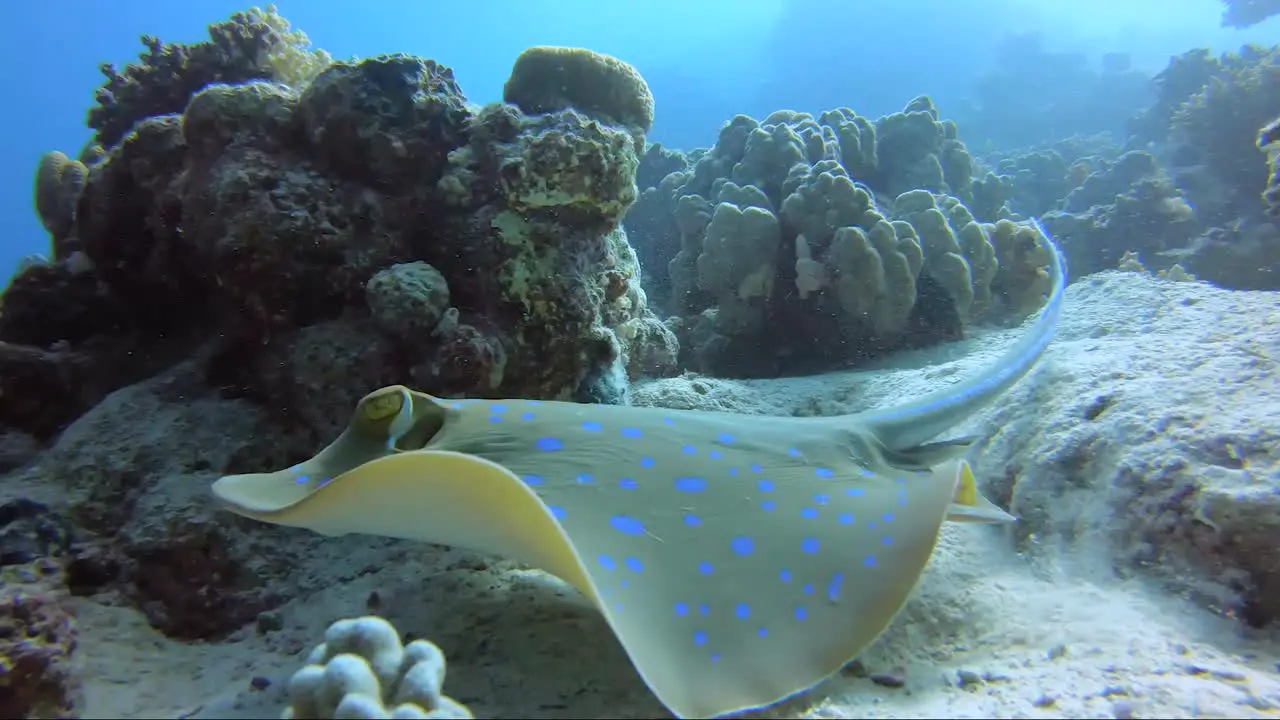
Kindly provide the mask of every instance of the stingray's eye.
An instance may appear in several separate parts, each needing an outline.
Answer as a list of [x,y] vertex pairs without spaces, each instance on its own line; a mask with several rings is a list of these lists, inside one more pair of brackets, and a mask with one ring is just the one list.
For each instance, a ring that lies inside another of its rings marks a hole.
[[402,393],[397,391],[387,393],[370,399],[365,403],[364,414],[367,419],[374,420],[381,420],[393,416],[401,410],[404,400]]

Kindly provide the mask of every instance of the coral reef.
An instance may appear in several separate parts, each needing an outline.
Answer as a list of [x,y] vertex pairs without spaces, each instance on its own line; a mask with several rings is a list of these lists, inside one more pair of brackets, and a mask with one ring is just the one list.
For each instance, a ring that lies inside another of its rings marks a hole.
[[1024,288],[1003,287],[994,295],[991,287],[1001,261],[990,237],[995,227],[974,217],[983,212],[993,221],[1007,214],[1000,199],[1005,186],[992,174],[974,183],[974,166],[952,123],[941,121],[929,98],[921,97],[904,110],[872,122],[844,108],[814,116],[780,110],[761,122],[740,115],[725,125],[715,146],[686,170],[673,172],[643,194],[626,221],[649,268],[667,261],[668,276],[650,272],[648,288],[668,311],[682,316],[678,325],[691,367],[714,374],[768,375],[819,370],[848,363],[907,344],[956,335],[972,322],[1026,309]]
[[1063,209],[1044,214],[1040,219],[1064,249],[1073,276],[1077,277],[1116,267],[1125,253],[1136,252],[1162,270],[1176,262],[1177,251],[1184,249],[1203,230],[1195,211],[1148,152],[1130,151],[1113,162],[1099,161],[1099,169],[1089,174],[1081,185],[1072,190],[1062,202]]
[[1257,193],[1258,178],[1266,176],[1266,157],[1256,151],[1259,130],[1273,120],[1280,102],[1280,46],[1269,48],[1246,46],[1237,54],[1226,54],[1219,62],[1219,68],[1209,80],[1183,103],[1173,115],[1171,137],[1176,145],[1170,162],[1179,182],[1204,218],[1216,226],[1239,218],[1258,218],[1264,210]]
[[[36,200],[57,244],[83,252],[55,252],[55,261],[24,270],[6,293],[0,321],[0,365],[6,367],[5,425],[45,438],[114,388],[147,375],[110,370],[116,349],[171,362],[216,338],[206,353],[211,381],[231,393],[286,407],[323,394],[299,385],[342,377],[409,382],[437,393],[623,400],[629,372],[674,373],[677,339],[647,308],[638,261],[618,223],[636,196],[637,150],[652,119],[652,97],[635,70],[617,60],[581,51],[532,53],[513,73],[513,94],[541,70],[568,67],[579,81],[554,101],[522,96],[529,114],[505,103],[478,109],[466,102],[448,67],[400,54],[306,67],[317,71],[295,85],[262,80],[279,77],[281,42],[297,52],[306,42],[270,10],[239,14],[212,29],[214,43],[184,48],[164,46],[126,74],[100,130],[106,150],[87,166],[52,153],[42,161]],[[319,437],[332,415],[318,407],[314,425],[298,430]],[[55,391],[73,398],[54,413],[46,399]],[[364,349],[363,361],[338,350],[345,342]],[[353,396],[333,399],[344,406],[365,392],[351,381]],[[364,362],[368,374],[348,373],[349,362]]]

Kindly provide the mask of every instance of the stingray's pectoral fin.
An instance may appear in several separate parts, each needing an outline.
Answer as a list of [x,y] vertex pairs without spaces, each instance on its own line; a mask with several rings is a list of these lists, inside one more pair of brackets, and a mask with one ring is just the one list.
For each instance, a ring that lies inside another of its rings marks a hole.
[[992,503],[979,491],[971,466],[965,461],[960,461],[957,465],[957,471],[955,494],[946,514],[946,520],[953,522],[997,523],[1017,522],[1017,518]]
[[923,444],[902,450],[893,450],[882,446],[880,450],[885,461],[894,467],[906,470],[924,471],[958,457],[968,450],[981,436],[963,436],[955,438]]
[[275,472],[226,476],[213,483],[214,494],[228,509],[245,516],[274,523],[278,520],[266,517],[295,506],[339,477],[375,460],[403,451],[407,443],[419,448],[439,429],[443,411],[431,402],[414,403],[415,395],[404,386],[389,386],[370,393],[359,401],[346,429],[339,437],[313,457],[289,468]]

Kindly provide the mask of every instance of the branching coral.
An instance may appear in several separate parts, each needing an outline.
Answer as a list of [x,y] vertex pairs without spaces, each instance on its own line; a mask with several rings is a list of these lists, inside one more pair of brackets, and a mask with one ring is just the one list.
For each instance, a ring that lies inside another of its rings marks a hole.
[[167,44],[152,36],[142,36],[147,51],[139,56],[140,62],[128,65],[121,74],[108,62],[99,67],[107,82],[96,93],[97,104],[88,114],[88,126],[96,131],[95,142],[106,148],[118,143],[136,123],[144,118],[181,112],[195,93],[213,83],[237,84],[255,80],[271,80],[302,87],[331,61],[326,52],[310,50],[306,34],[290,29],[289,23],[275,11],[274,6],[269,6],[265,12],[257,8],[235,14],[227,21],[208,26],[210,41],[188,45]]

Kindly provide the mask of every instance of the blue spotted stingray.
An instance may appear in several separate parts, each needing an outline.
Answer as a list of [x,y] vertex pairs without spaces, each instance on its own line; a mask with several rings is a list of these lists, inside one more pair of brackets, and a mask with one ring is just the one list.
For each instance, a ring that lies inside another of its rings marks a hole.
[[1053,336],[1061,310],[1065,281],[1062,257],[1042,229],[1054,287],[1031,331],[983,375],[899,407],[840,417],[798,418],[522,400],[445,400],[394,385],[363,397],[343,435],[310,460],[278,472],[223,477],[213,487],[216,497],[239,515],[334,535],[364,533],[452,545],[522,561],[564,579],[596,604],[652,692],[678,717],[711,717],[766,706],[811,687],[839,669],[875,640],[899,612],[929,560],[944,520],[1006,522],[1014,519],[980,495],[963,454],[974,438],[927,442],[1002,394],[1031,368]]

